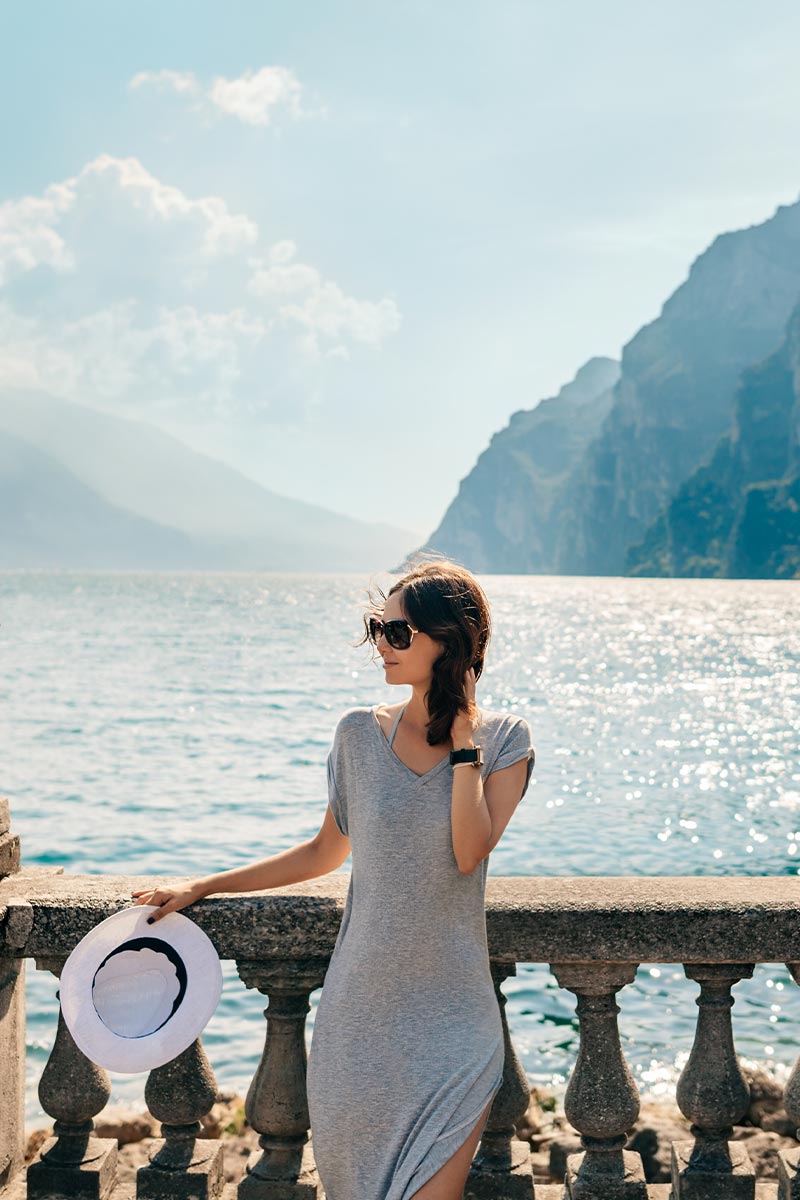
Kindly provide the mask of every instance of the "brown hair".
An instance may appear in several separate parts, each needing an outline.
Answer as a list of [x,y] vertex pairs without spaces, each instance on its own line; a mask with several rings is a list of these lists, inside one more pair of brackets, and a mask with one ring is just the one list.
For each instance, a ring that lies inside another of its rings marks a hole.
[[426,699],[430,716],[427,729],[428,745],[438,745],[448,740],[454,719],[461,709],[473,721],[479,714],[474,702],[468,705],[465,690],[465,674],[472,666],[477,680],[482,673],[485,655],[491,635],[491,621],[488,601],[479,583],[466,568],[447,558],[439,558],[434,561],[417,563],[385,593],[375,585],[383,604],[377,601],[370,585],[367,590],[371,608],[364,616],[365,634],[355,645],[360,645],[369,640],[369,615],[379,615],[389,595],[402,590],[402,611],[413,627],[444,643],[444,649],[433,665],[432,679]]

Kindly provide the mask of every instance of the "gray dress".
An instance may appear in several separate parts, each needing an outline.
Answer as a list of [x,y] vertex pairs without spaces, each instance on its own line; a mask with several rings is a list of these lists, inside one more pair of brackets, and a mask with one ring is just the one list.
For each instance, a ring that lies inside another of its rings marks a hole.
[[[447,750],[435,767],[419,776],[399,760],[380,726],[374,705],[349,708],[338,722],[327,763],[329,803],[339,829],[351,839],[352,871],[340,928],[317,1007],[307,1067],[307,1089],[313,1148],[326,1200],[409,1200],[461,1145],[502,1083],[504,1058],[502,1025],[489,965],[484,903],[488,857],[469,874],[460,872],[453,854],[450,813],[453,771]],[[483,747],[483,776],[527,757],[526,791],[534,763],[530,727],[520,716],[485,710],[473,740]]]

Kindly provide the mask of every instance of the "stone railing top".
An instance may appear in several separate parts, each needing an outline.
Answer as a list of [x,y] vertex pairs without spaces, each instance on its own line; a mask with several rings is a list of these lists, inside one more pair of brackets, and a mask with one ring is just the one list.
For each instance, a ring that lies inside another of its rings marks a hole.
[[[800,962],[800,878],[780,876],[488,877],[486,888],[487,934],[491,958],[513,962],[613,961],[624,962]],[[263,892],[215,894],[183,910],[209,935],[222,959],[250,960],[326,958],[334,947],[350,875],[338,871],[315,880]],[[0,955],[35,958],[66,955],[96,923],[132,902],[130,891],[148,886],[186,881],[188,877],[157,876],[72,875],[46,868],[24,867],[0,881]]]

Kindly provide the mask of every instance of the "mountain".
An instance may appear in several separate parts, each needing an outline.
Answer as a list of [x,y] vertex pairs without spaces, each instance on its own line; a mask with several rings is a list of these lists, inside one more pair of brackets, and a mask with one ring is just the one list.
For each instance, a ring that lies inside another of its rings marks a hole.
[[[569,387],[530,411],[517,413],[482,453],[424,547],[451,555],[475,571],[596,575],[624,574],[628,547],[638,544],[686,479],[708,460],[731,424],[737,382],[743,370],[775,351],[800,292],[800,202],[781,207],[764,223],[718,236],[692,264],[687,278],[666,301],[658,318],[641,328],[623,350],[620,372],[608,359],[588,362]],[[585,380],[587,385],[580,404],[570,404],[570,393]],[[779,494],[769,499],[769,512],[792,499]]]
[[782,345],[773,355],[743,371],[737,391],[732,426],[720,441],[711,459],[686,480],[665,510],[650,527],[640,544],[629,549],[625,572],[632,575],[662,575],[800,579],[800,303],[792,313]]
[[[41,392],[7,390],[0,393],[0,430],[37,448],[108,505],[184,536],[193,547],[198,567],[225,569],[351,571],[373,570],[407,552],[419,535],[387,525],[356,520],[270,491],[220,461],[194,451],[153,426],[54,398]],[[3,511],[3,525],[21,523],[19,510]],[[154,565],[165,565],[159,554],[154,551]]]
[[684,481],[707,460],[730,425],[737,382],[742,370],[777,349],[788,318],[800,294],[800,203],[782,207],[765,223],[719,236],[692,265],[687,280],[668,298],[658,319],[643,327],[623,349],[621,379],[616,386],[611,409],[564,494],[557,552],[558,571],[568,574],[623,574],[628,546],[638,542]]
[[424,548],[444,553],[480,573],[546,573],[555,570],[555,546],[560,520],[558,500],[565,481],[599,429],[610,408],[613,386],[619,378],[619,364],[612,359],[599,357],[588,361],[556,396],[541,400],[535,408],[513,412],[506,427],[494,435],[469,475],[461,481],[459,491]]
[[196,565],[196,554],[189,537],[112,506],[47,455],[18,438],[0,432],[0,567],[151,567]]

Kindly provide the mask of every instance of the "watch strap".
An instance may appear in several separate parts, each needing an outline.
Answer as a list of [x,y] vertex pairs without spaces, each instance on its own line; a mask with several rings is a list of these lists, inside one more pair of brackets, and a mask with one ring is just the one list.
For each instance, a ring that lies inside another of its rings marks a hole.
[[467,763],[476,767],[483,765],[482,747],[478,746],[451,750],[449,760],[451,766]]

